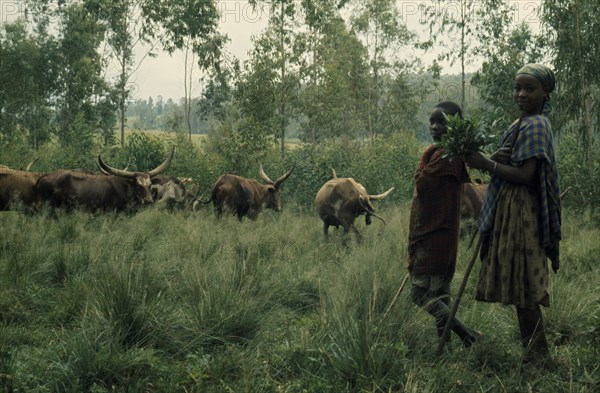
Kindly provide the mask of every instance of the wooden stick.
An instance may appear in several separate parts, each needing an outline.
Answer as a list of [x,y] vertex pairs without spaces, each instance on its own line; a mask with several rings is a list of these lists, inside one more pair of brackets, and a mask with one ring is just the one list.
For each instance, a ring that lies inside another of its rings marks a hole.
[[382,319],[385,319],[387,315],[395,303],[401,293],[402,292],[409,277],[409,273],[407,273],[403,279],[399,288],[395,294],[393,298],[383,315]]
[[455,301],[453,302],[449,317],[447,321],[437,349],[437,355],[439,356],[442,352],[448,337],[450,331],[450,327],[453,323],[458,307],[471,271],[478,254],[481,247],[482,240],[482,236],[480,235],[472,257],[467,267],[465,274]]

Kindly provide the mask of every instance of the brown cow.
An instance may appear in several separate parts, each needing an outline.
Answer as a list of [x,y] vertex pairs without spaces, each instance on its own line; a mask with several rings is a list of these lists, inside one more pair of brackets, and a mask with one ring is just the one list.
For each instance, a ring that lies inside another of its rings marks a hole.
[[102,158],[98,156],[98,167],[110,175],[92,175],[78,171],[66,170],[59,170],[48,174],[39,180],[37,187],[39,197],[48,203],[53,208],[63,207],[69,210],[75,207],[80,207],[93,212],[98,211],[124,211],[130,208],[134,210],[141,205],[148,205],[154,203],[150,190],[152,177],[157,175],[168,168],[172,160],[174,153],[174,147],[167,158],[156,168],[148,172],[131,172],[114,168],[103,162]]
[[225,208],[237,216],[240,222],[245,215],[254,221],[263,208],[269,208],[278,212],[281,210],[280,195],[280,188],[282,183],[291,175],[293,168],[287,172],[275,181],[273,181],[265,174],[261,164],[259,170],[259,174],[267,183],[266,185],[259,183],[257,180],[244,178],[233,174],[224,174],[219,177],[215,183],[212,189],[211,199],[205,203],[212,201],[215,211],[216,216],[220,218]]
[[484,184],[465,183],[463,186],[463,192],[461,212],[461,220],[472,218],[476,220],[478,219],[487,191],[488,185]]
[[37,200],[36,183],[44,174],[40,173],[16,170],[3,166],[0,169],[0,210],[8,210],[13,202],[20,203],[29,208],[35,210]]
[[361,236],[354,224],[355,219],[362,214],[366,214],[365,221],[368,226],[371,222],[371,216],[375,216],[384,222],[386,221],[375,213],[371,201],[376,200],[380,200],[388,196],[394,190],[394,186],[382,194],[374,195],[369,195],[363,185],[357,182],[352,178],[337,178],[335,171],[333,169],[333,178],[324,184],[317,194],[315,201],[316,210],[323,223],[323,230],[326,237],[328,234],[328,228],[333,225],[337,228],[341,225],[344,229],[344,233],[348,233],[351,229],[355,234],[358,242],[361,242]]

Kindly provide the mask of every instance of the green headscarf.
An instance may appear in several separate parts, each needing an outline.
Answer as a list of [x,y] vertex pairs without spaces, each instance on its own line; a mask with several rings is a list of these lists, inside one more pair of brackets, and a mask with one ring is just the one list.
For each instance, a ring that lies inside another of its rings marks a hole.
[[[542,84],[547,91],[549,93],[553,91],[555,87],[555,77],[553,72],[551,69],[544,65],[536,63],[527,64],[517,71],[517,75],[522,74],[526,74],[531,75],[538,79]],[[549,113],[551,110],[550,98],[548,97],[544,100],[543,113]]]

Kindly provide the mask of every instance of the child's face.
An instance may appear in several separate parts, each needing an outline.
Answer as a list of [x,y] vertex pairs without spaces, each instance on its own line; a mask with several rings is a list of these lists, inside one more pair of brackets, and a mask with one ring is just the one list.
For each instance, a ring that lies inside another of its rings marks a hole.
[[526,115],[537,114],[541,114],[545,97],[547,97],[547,93],[540,80],[531,75],[525,74],[520,74],[515,78],[514,91],[513,96],[520,110]]
[[432,137],[435,142],[441,141],[441,137],[447,132],[446,120],[444,117],[444,111],[440,108],[434,108],[431,113],[430,118],[430,132]]

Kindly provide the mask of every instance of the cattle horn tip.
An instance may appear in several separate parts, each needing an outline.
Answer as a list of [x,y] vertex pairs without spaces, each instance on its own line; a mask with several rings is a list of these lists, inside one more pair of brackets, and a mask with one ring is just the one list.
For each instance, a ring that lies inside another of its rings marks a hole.
[[260,177],[266,181],[266,182],[270,184],[274,184],[276,182],[274,182],[268,177],[264,171],[262,164],[259,163],[259,173]]
[[132,178],[136,175],[130,171],[117,169],[112,167],[107,164],[102,160],[101,155],[98,155],[97,164],[101,172],[112,175],[121,177]]
[[159,166],[148,172],[148,176],[152,177],[161,173],[165,171],[170,165],[172,161],[175,151],[175,145],[173,145],[171,150],[169,154],[165,160]]
[[278,187],[291,175],[295,168],[295,166],[291,166],[293,167],[274,182],[275,186]]
[[396,187],[391,187],[391,188],[384,192],[385,193],[374,195],[369,195],[369,199],[372,200],[380,200],[388,196],[395,188]]
[[26,166],[24,170],[27,171],[31,171],[32,166],[41,158],[38,156],[37,156]]

